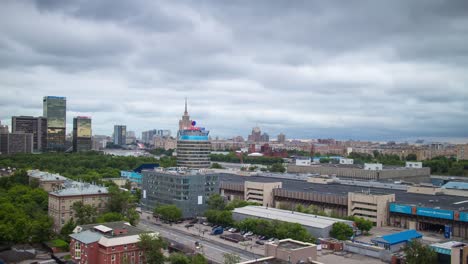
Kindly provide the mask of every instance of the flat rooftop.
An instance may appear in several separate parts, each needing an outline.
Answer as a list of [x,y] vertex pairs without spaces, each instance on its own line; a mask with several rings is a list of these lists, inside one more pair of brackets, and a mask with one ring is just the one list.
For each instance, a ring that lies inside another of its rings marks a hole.
[[27,173],[29,177],[35,178],[39,180],[40,181],[63,181],[67,180],[67,178],[58,174],[48,173],[50,172],[45,172],[37,170],[29,170]]
[[432,208],[439,207],[443,209],[463,211],[468,211],[468,197],[455,196],[451,195],[432,195],[408,193],[404,190],[393,189],[389,188],[361,187],[362,186],[345,185],[336,183],[328,184],[322,184],[312,183],[302,180],[289,179],[263,176],[244,176],[232,174],[222,174],[220,177],[220,182],[223,183],[244,184],[245,181],[264,182],[282,182],[282,189],[300,192],[314,192],[348,197],[348,192],[369,192],[372,194],[395,194],[396,198],[396,203],[411,205],[415,206]]
[[320,216],[309,214],[300,213],[287,210],[278,209],[259,206],[248,206],[234,209],[233,213],[236,213],[256,217],[267,219],[276,220],[287,222],[291,222],[314,228],[326,228],[332,225],[337,222],[353,223],[350,221],[327,217]]
[[107,194],[109,190],[105,187],[92,184],[88,183],[73,181],[68,180],[64,184],[64,188],[59,190],[50,192],[50,194],[57,196],[71,196],[86,195]]
[[278,247],[288,249],[296,249],[303,248],[311,246],[312,245],[307,244],[292,240],[289,240],[285,241],[280,241]]

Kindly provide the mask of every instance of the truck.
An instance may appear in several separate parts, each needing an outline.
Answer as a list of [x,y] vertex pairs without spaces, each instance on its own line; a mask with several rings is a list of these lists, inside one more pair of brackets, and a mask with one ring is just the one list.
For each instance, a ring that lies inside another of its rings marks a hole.
[[211,231],[211,235],[218,235],[223,234],[223,230],[224,231],[222,227],[218,227],[216,228]]

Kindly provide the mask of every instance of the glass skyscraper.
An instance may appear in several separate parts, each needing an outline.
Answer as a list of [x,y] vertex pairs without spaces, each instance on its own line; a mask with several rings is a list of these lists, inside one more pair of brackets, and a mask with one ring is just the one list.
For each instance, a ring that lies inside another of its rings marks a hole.
[[45,96],[43,99],[43,116],[47,118],[47,149],[51,151],[65,151],[66,122],[66,97],[50,96]]
[[113,142],[115,145],[125,145],[126,143],[126,126],[124,125],[114,125],[114,129]]
[[92,133],[91,122],[91,118],[89,117],[78,116],[73,119],[73,151],[77,152],[82,151],[90,151],[92,147],[92,138],[91,140]]

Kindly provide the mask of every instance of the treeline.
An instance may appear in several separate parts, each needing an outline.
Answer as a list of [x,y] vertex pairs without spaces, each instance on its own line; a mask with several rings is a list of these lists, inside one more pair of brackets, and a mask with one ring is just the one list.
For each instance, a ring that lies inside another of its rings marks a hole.
[[17,171],[14,176],[0,178],[0,241],[4,243],[36,243],[49,240],[53,235],[52,230],[53,220],[47,215],[48,205],[48,195],[45,191],[34,186],[29,186],[26,171]]
[[454,158],[436,157],[430,160],[423,161],[423,166],[431,168],[431,174],[436,175],[440,175],[461,176],[468,176],[468,160],[462,160],[458,161]]
[[[279,157],[264,157],[266,156],[258,157],[250,157],[245,154],[241,154],[243,155],[243,162],[246,163],[254,164],[271,165],[278,163],[283,163],[283,159]],[[210,155],[211,161],[222,162],[236,163],[240,163],[240,157],[235,154],[234,152],[230,152],[230,153],[226,155],[220,154],[212,154]]]
[[130,170],[144,163],[160,163],[168,166],[175,163],[172,159],[168,157],[160,162],[156,159],[151,157],[127,157],[107,155],[92,151],[83,153],[54,153],[32,154],[19,154],[8,156],[0,156],[0,167],[12,167],[22,169],[36,169],[60,174],[71,179],[81,179],[88,182],[98,182],[103,178],[111,178],[120,177],[120,170]]

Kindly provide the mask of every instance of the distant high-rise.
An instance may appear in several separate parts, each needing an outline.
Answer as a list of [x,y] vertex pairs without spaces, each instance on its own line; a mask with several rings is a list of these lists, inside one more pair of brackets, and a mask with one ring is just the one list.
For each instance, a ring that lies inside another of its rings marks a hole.
[[73,119],[73,152],[90,151],[92,148],[92,128],[91,124],[92,122],[90,117],[78,116]]
[[7,125],[2,125],[0,121],[0,134],[5,134],[9,133],[9,130]]
[[258,127],[254,127],[252,130],[251,135],[248,136],[248,141],[256,142],[260,142],[261,140],[261,129]]
[[114,126],[114,130],[113,143],[116,145],[125,145],[126,143],[126,126],[124,125],[116,125]]
[[192,125],[192,120],[190,120],[190,116],[188,115],[187,106],[187,99],[185,99],[185,109],[184,114],[179,122],[179,131],[185,130],[190,128]]
[[29,133],[17,132],[15,133],[0,133],[0,154],[10,155],[20,153],[33,153],[33,134]]
[[36,152],[41,152],[47,148],[47,119],[44,117],[20,116],[12,116],[12,133],[20,132],[33,134],[33,150]]
[[47,149],[53,151],[64,151],[66,146],[65,144],[66,130],[66,97],[48,96],[43,97],[43,116],[47,118]]
[[[208,137],[209,131],[203,128],[197,127],[195,121],[191,121],[188,115],[187,108],[187,100],[185,103],[185,111],[181,121],[179,121],[179,127],[182,128],[178,131],[177,146],[177,165],[181,167],[196,168],[210,168],[210,162],[211,144]],[[190,120],[190,124],[186,123]]]
[[277,139],[278,143],[285,143],[286,139],[286,138],[285,134],[281,133],[277,136]]

